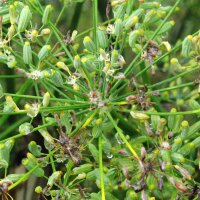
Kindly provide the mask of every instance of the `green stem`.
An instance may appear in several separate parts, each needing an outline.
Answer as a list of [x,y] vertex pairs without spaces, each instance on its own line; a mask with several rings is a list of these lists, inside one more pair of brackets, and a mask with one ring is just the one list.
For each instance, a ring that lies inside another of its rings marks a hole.
[[101,199],[103,200],[107,199],[105,197],[105,193],[104,178],[103,166],[102,151],[102,137],[101,135],[98,139],[99,155],[99,163],[100,175],[100,179],[101,195]]
[[178,78],[183,76],[196,70],[199,69],[199,66],[194,66],[192,69],[188,70],[177,75],[162,81],[152,85],[148,86],[149,89],[152,88],[162,85],[162,84],[170,82],[177,79]]
[[96,52],[100,51],[99,50],[99,47],[97,35],[98,25],[98,0],[93,0],[92,9],[93,7],[93,36],[96,47]]
[[135,158],[136,160],[140,160],[140,159],[136,152],[132,147],[131,145],[127,140],[121,129],[119,128],[115,121],[112,117],[110,113],[108,112],[106,113],[111,122],[115,128],[117,132],[122,139],[126,145],[127,147],[131,152]]

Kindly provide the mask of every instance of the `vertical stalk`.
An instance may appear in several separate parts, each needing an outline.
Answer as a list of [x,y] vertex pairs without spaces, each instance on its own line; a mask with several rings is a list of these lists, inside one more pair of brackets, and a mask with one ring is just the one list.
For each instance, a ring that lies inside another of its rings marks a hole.
[[102,152],[102,136],[100,136],[98,140],[99,152],[99,161],[100,175],[100,179],[101,195],[101,199],[104,200],[105,200],[105,193],[104,180],[103,167]]
[[99,50],[99,46],[97,38],[98,22],[98,0],[93,0],[92,6],[93,12],[93,36],[96,48],[96,52],[100,51]]

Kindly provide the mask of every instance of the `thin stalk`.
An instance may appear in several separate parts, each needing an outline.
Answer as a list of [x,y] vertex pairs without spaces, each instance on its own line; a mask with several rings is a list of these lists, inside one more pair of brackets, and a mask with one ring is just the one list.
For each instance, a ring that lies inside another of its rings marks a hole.
[[149,89],[162,85],[162,84],[170,82],[177,79],[178,78],[188,74],[200,68],[198,67],[200,66],[194,66],[192,69],[188,70],[177,75],[162,81],[152,85],[148,86]]
[[[143,113],[149,115],[153,115],[164,116],[168,116],[183,115],[187,115],[198,114],[200,113],[200,109],[196,109],[196,110],[185,111],[179,112],[158,112],[142,111],[137,111],[137,113]],[[121,112],[130,113],[130,110],[126,109],[122,110],[121,111]]]
[[136,152],[126,138],[122,131],[118,126],[115,121],[112,117],[110,113],[108,112],[106,113],[111,122],[119,135],[122,139],[126,145],[129,150],[130,150],[133,155],[135,159],[139,161],[140,159]]
[[96,52],[100,51],[99,50],[99,46],[97,34],[98,26],[98,0],[93,0],[92,6],[93,14],[93,35],[94,41],[96,48]]
[[[9,93],[4,93],[4,95],[9,96],[24,98],[31,99],[38,99],[42,100],[43,98],[42,96],[38,96],[26,95],[21,95]],[[55,98],[50,98],[50,101],[62,102],[67,103],[86,103],[86,101],[80,101],[67,99]]]
[[101,195],[101,199],[103,200],[107,199],[104,197],[106,196],[105,193],[104,178],[103,166],[102,151],[102,137],[101,135],[98,139],[99,155],[99,163],[100,175],[100,179]]

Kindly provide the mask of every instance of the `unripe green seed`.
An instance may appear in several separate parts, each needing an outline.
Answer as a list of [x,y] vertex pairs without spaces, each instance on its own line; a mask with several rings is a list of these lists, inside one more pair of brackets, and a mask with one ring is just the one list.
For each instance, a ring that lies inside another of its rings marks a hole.
[[139,30],[134,30],[133,32],[132,30],[129,36],[129,44],[132,49],[135,45],[137,39],[139,35]]
[[18,24],[18,32],[22,32],[25,31],[29,24],[31,20],[32,16],[32,14],[28,6],[24,6],[24,7],[21,12],[20,15],[19,21]]
[[86,36],[83,41],[83,43],[86,49],[90,52],[95,52],[95,44],[94,43],[89,36]]
[[170,22],[166,22],[160,30],[158,34],[160,35],[163,34],[167,33],[175,24],[175,22],[173,21],[168,21]]
[[37,186],[35,189],[35,191],[37,194],[41,194],[42,192],[42,187],[41,186]]
[[76,174],[86,173],[92,170],[93,165],[88,163],[89,164],[84,164],[78,167],[73,168],[73,173]]
[[160,4],[157,2],[144,2],[146,3],[142,3],[140,7],[141,8],[147,10],[158,8],[160,7]]
[[51,50],[51,46],[49,45],[45,45],[45,47],[44,45],[40,51],[39,50],[38,57],[40,61],[44,59],[44,58],[48,56]]
[[117,37],[120,37],[118,36],[122,35],[123,29],[123,23],[121,19],[119,18],[120,19],[116,19],[115,23],[115,27],[114,32]]
[[48,93],[47,91],[44,95],[42,103],[44,107],[47,107],[49,105],[50,97],[49,91]]
[[131,111],[130,113],[133,118],[140,120],[148,120],[149,118],[149,116],[143,113],[139,113]]
[[131,28],[139,21],[139,17],[137,16],[132,16],[128,18],[124,26],[125,26],[126,29],[130,29]]
[[49,28],[45,28],[44,30],[43,28],[40,34],[43,35],[48,35],[52,32],[51,31]]
[[53,8],[52,5],[47,5],[44,11],[42,19],[42,24],[45,25],[49,22],[52,12]]
[[11,25],[14,25],[15,24],[16,16],[16,9],[14,5],[10,5],[9,8],[10,21]]
[[55,182],[59,180],[60,179],[62,175],[62,171],[58,171],[54,172],[48,179],[48,183],[47,181],[48,188],[49,186],[51,188]]
[[8,30],[8,39],[11,40],[15,33],[15,27],[12,23]]
[[23,60],[25,64],[31,64],[32,62],[32,50],[29,42],[28,41],[26,42],[25,43],[23,47]]
[[179,153],[172,153],[171,156],[172,160],[178,163],[180,162],[183,163],[185,162],[185,159],[183,155]]
[[104,30],[98,29],[97,34],[99,45],[99,47],[104,49],[108,47],[108,41],[109,43],[108,38],[106,32]]
[[191,51],[192,43],[193,36],[191,35],[187,36],[183,41],[182,46],[182,50],[181,54],[185,57],[189,57],[190,51]]

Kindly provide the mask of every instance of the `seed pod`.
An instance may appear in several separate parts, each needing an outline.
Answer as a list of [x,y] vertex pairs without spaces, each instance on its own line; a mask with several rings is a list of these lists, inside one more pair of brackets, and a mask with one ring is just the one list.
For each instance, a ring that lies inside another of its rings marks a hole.
[[183,41],[182,45],[182,49],[181,53],[183,57],[189,57],[190,51],[191,51],[192,43],[193,36],[192,35],[188,35]]
[[100,170],[96,169],[92,171],[87,173],[86,179],[89,180],[95,180],[99,178],[99,171]]
[[41,194],[43,191],[41,186],[37,186],[35,189],[35,191],[37,194]]
[[188,133],[189,129],[189,125],[188,121],[184,120],[183,122],[182,120],[181,127],[182,131],[181,132],[181,138],[185,138]]
[[183,155],[179,153],[175,153],[175,152],[171,154],[171,157],[174,162],[180,163],[184,163],[186,161]]
[[62,175],[62,171],[57,171],[53,173],[48,179],[47,185],[49,189],[50,188],[54,185],[55,182],[56,184],[56,181],[59,181]]
[[[168,118],[168,127],[172,130],[174,126],[175,120],[175,115],[169,115]],[[177,112],[175,108],[172,108],[170,112],[173,113]]]
[[49,45],[45,45],[45,47],[44,45],[40,51],[39,50],[38,57],[40,61],[44,59],[44,58],[48,56],[51,50],[51,46]]
[[34,30],[31,31],[31,33],[30,37],[32,42],[35,42],[38,36],[38,31],[34,29]]
[[25,64],[31,64],[32,62],[32,50],[29,42],[28,41],[26,42],[25,43],[23,47],[23,60]]
[[173,21],[168,21],[170,22],[166,22],[160,30],[158,34],[158,35],[165,34],[175,25],[175,22]]
[[19,133],[22,134],[27,135],[31,133],[33,129],[33,127],[30,123],[26,122],[22,124],[19,126]]
[[2,16],[9,13],[9,8],[7,6],[3,6],[2,8],[1,6],[0,12],[0,16]]
[[40,33],[42,36],[49,35],[51,32],[52,31],[48,28],[44,28],[46,29],[42,29]]
[[161,7],[159,6],[161,5],[157,2],[144,2],[146,3],[142,3],[140,6],[140,8],[144,9],[145,10],[149,10],[157,8]]
[[14,141],[15,142],[12,138],[12,140],[11,139],[7,140],[5,143],[1,143],[0,146],[0,166],[5,167],[3,168],[7,168],[9,166],[10,154],[11,151],[14,145]]
[[191,176],[189,172],[185,169],[184,168],[177,165],[173,166],[182,174],[182,176],[189,180],[191,180]]
[[125,26],[125,29],[129,29],[133,27],[137,22],[138,24],[139,18],[138,16],[132,16],[128,18],[124,26]]
[[144,18],[143,23],[148,26],[149,25],[154,22],[155,24],[155,21],[159,20],[158,15],[157,17],[157,12],[153,9],[148,12],[147,13]]
[[190,142],[181,147],[178,151],[178,153],[180,153],[185,156],[189,155],[195,148],[195,144],[192,142]]
[[195,123],[191,126],[190,126],[187,134],[184,139],[192,139],[198,137],[196,136],[200,136],[199,135],[198,131],[200,130],[200,121],[199,121]]
[[134,30],[133,32],[132,30],[129,36],[129,44],[131,48],[134,48],[136,41],[138,38],[139,34],[139,30]]
[[93,144],[90,144],[89,143],[88,148],[94,159],[98,164],[99,161],[99,153],[97,149]]
[[154,130],[157,130],[160,119],[160,116],[158,115],[151,115],[151,125]]
[[84,164],[78,167],[73,168],[72,172],[73,170],[73,174],[77,174],[86,173],[91,171],[93,166],[92,164]]
[[25,106],[24,107],[27,112],[27,115],[32,118],[36,117],[39,112],[40,106],[39,104],[32,104],[34,105],[25,104]]
[[114,49],[111,54],[111,64],[113,65],[117,63],[118,61],[119,56],[118,51]]
[[56,63],[56,65],[57,67],[66,71],[70,74],[68,75],[71,75],[71,73],[69,69],[65,63],[60,61]]
[[14,5],[16,8],[17,13],[21,13],[21,12],[25,5],[23,5],[25,4],[19,1],[15,1],[14,4]]
[[98,29],[97,31],[97,35],[98,39],[97,37],[99,43],[99,47],[104,49],[108,47],[108,43],[109,43],[107,35],[105,31],[101,29]]
[[140,120],[148,120],[149,118],[149,116],[143,113],[139,113],[131,111],[130,113],[133,118]]
[[80,55],[76,55],[74,58],[74,65],[75,69],[79,69],[81,64],[81,60],[79,56]]
[[86,36],[83,41],[83,43],[86,49],[90,52],[95,52],[96,48],[95,49],[95,44],[94,43],[89,36]]
[[47,107],[49,105],[50,97],[49,91],[48,93],[47,91],[44,95],[42,103],[44,107]]
[[139,18],[144,12],[144,10],[142,9],[138,9],[136,10],[125,20],[125,24],[124,25],[125,29],[129,29],[133,27],[139,20]]
[[189,102],[188,102],[191,109],[193,110],[200,109],[200,105],[196,100],[192,99],[193,100],[189,100]]
[[74,43],[76,39],[76,37],[78,33],[77,29],[76,31],[75,29],[72,33],[70,40],[70,43]]
[[126,11],[126,4],[121,4],[121,5],[113,7],[114,18],[116,19],[121,18],[121,20],[124,16]]
[[16,20],[16,9],[14,5],[10,5],[9,8],[10,21],[11,25],[14,25]]
[[172,151],[175,152],[179,149],[180,149],[180,148],[182,145],[182,141],[181,137],[176,137],[174,140],[174,142],[172,146]]
[[28,148],[29,150],[34,156],[39,157],[42,155],[41,150],[41,146],[37,145],[38,144],[34,141],[32,141],[28,144]]
[[19,109],[16,104],[13,100],[11,96],[6,96],[5,99],[6,99],[6,103],[5,101],[3,112],[12,112],[17,111],[15,112],[19,111]]
[[28,26],[31,20],[32,16],[32,14],[29,8],[29,6],[24,6],[24,7],[21,12],[20,15],[19,21],[18,24],[18,32],[22,32],[25,31],[25,30]]
[[13,24],[9,27],[8,31],[7,36],[8,34],[8,40],[10,41],[14,35],[15,33],[15,26]]
[[42,24],[45,25],[49,22],[52,12],[53,8],[52,5],[47,5],[44,11],[42,19]]
[[[29,158],[26,158],[22,160],[22,164],[24,165],[26,169],[30,170],[36,166],[37,164],[37,160],[34,159],[37,159],[33,156],[31,156],[29,155]],[[33,174],[38,177],[43,177],[44,175],[44,170],[40,167],[38,167],[38,168],[34,170]],[[29,154],[31,153],[27,153]]]
[[86,173],[80,173],[82,174],[77,174],[79,175],[75,178],[78,180],[85,179],[86,177]]
[[195,148],[199,148],[200,146],[200,136],[198,137],[194,140],[191,142],[191,143],[195,145]]
[[132,1],[127,1],[127,4],[126,13],[130,14],[133,10],[135,8],[133,8],[136,3],[136,0],[130,0]]
[[117,37],[121,36],[123,31],[123,23],[121,19],[119,18],[120,19],[116,19],[115,23],[115,27],[114,32]]

